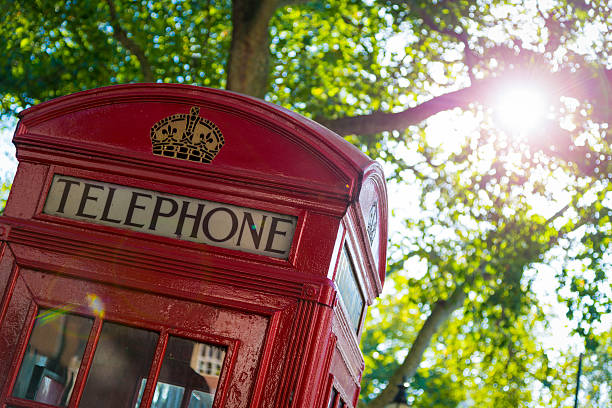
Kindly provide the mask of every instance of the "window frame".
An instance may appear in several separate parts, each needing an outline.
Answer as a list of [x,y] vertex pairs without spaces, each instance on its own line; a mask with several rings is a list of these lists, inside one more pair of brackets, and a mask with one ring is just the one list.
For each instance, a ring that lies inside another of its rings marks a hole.
[[[338,291],[340,301],[338,302],[341,306],[345,318],[351,330],[355,335],[357,339],[359,339],[368,306],[366,295],[358,268],[354,261],[352,246],[353,246],[348,234],[346,234],[338,254],[338,259],[334,276],[334,281]],[[362,305],[357,322],[355,327],[353,327],[353,323],[350,317],[350,312],[342,295],[341,289],[338,281],[343,254],[346,253],[348,268],[354,279],[360,296],[362,300]]]
[[[92,324],[71,396],[64,408],[78,408],[94,358],[104,322],[111,322],[131,327],[153,331],[159,335],[152,360],[149,367],[145,389],[141,399],[140,408],[150,407],[161,368],[169,337],[174,336],[212,345],[226,348],[226,355],[219,374],[219,381],[212,408],[219,408],[229,385],[230,375],[236,363],[236,355],[240,342],[238,338],[223,337],[213,333],[207,333],[190,330],[190,318],[172,326],[155,322],[149,319],[136,318],[134,311],[125,314],[118,311],[107,311],[103,314],[91,310],[90,306],[83,303],[62,302],[57,299],[39,297],[30,292],[14,291],[9,303],[27,300],[29,305],[26,313],[25,322],[21,329],[10,369],[0,397],[0,406],[9,406],[17,408],[56,408],[62,406],[49,404],[12,396],[13,391],[36,321],[36,317],[41,309],[66,310],[66,313],[94,319]],[[157,297],[157,309],[161,312],[173,302],[173,298],[131,289],[138,292],[138,297]],[[103,289],[107,301],[121,295],[113,291],[110,285],[96,281],[93,285]],[[77,288],[80,279],[64,276],[62,278],[75,283],[72,289]],[[28,270],[37,273],[46,275],[56,275],[50,272]],[[180,299],[187,302],[202,303],[188,300]]]

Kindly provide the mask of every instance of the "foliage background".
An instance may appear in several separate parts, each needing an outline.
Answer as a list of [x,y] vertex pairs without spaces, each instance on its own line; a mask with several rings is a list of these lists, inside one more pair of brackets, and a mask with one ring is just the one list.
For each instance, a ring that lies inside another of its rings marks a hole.
[[[26,2],[3,0],[0,33],[0,110],[8,122],[23,108],[65,94],[109,84],[146,81],[175,82],[232,89],[260,97],[313,118],[336,131],[386,166],[394,211],[386,293],[371,310],[362,342],[366,363],[361,402],[371,408],[385,406],[404,375],[410,380],[409,399],[414,407],[519,406],[571,406],[578,353],[585,352],[585,385],[581,406],[602,407],[610,405],[611,303],[612,170],[610,121],[612,104],[611,7],[608,1],[531,0],[438,0],[222,1],[34,0]],[[525,126],[530,112],[523,110],[508,120],[503,115],[542,96],[544,105],[532,127]],[[509,92],[521,88],[541,91],[511,101]],[[573,340],[561,342],[555,337],[564,323]],[[3,184],[1,196],[5,200],[7,187]]]

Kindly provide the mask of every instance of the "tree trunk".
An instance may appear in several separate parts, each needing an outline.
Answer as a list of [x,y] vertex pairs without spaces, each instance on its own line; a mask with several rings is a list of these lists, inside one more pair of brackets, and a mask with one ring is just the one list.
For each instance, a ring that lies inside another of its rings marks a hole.
[[270,51],[269,21],[280,4],[279,0],[233,0],[232,5],[232,37],[227,67],[227,89],[261,98],[265,96],[268,86]]

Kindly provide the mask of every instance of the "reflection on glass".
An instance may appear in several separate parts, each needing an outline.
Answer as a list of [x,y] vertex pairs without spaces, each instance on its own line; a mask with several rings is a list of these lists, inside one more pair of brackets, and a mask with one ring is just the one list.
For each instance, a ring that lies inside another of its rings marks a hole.
[[[154,394],[151,407],[162,408],[180,407],[182,402],[185,389],[182,387],[164,383],[158,381]],[[135,407],[139,407],[146,384],[146,379],[142,380],[138,399]]]
[[[187,406],[189,408],[211,408],[212,406],[226,352],[225,348],[176,337],[170,337],[155,390],[151,408],[179,408]],[[144,380],[141,385],[141,393],[146,383]],[[135,407],[139,407],[140,397]]]
[[334,388],[333,387],[331,392],[328,404],[328,408],[333,408],[336,398],[338,394],[337,390]]
[[209,393],[198,391],[192,391],[188,408],[197,408],[212,407],[214,400],[214,393]]
[[96,408],[101,406],[117,408],[134,406],[137,401],[142,379],[147,377],[149,372],[159,335],[154,332],[109,322],[104,322],[102,330],[93,361],[88,377],[79,408]]
[[66,311],[57,309],[41,309],[37,316],[17,378],[12,395],[16,397],[61,406],[66,406],[72,391],[93,322],[93,319],[66,313]]
[[355,275],[355,271],[346,246],[345,246],[342,251],[337,273],[336,282],[343,303],[347,310],[350,323],[352,324],[354,330],[358,332],[360,320],[364,307],[364,298],[361,292]]

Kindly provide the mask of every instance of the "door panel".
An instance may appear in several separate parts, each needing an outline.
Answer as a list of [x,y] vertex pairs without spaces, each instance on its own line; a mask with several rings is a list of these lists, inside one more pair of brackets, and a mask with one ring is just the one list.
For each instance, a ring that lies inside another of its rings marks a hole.
[[[21,270],[19,284],[10,303],[13,335],[0,337],[11,340],[4,349],[14,350],[19,338],[29,339],[29,346],[23,345],[21,355],[12,357],[13,365],[22,367],[22,372],[11,374],[17,379],[15,387],[6,387],[0,404],[7,402],[16,407],[37,406],[35,400],[61,407],[77,408],[71,405],[81,397],[79,407],[94,408],[102,406],[125,407],[140,407],[142,401],[154,400],[153,408],[217,408],[223,406],[237,408],[249,406],[268,328],[270,316],[244,312],[187,300],[179,299],[31,270]],[[80,366],[87,376],[83,393],[71,398],[70,380],[76,376],[75,368],[85,345],[76,338],[89,340],[93,358]],[[162,404],[162,394],[168,395],[170,386],[183,388],[184,398],[173,405]],[[81,333],[93,319],[103,324],[99,338]],[[29,305],[40,307],[33,329],[24,326]],[[53,365],[37,364],[43,352],[57,360]],[[36,374],[36,379],[26,372],[36,365],[47,372]],[[57,351],[62,340],[69,351]],[[145,388],[158,392],[156,397],[145,392]],[[160,335],[168,339],[167,344],[158,342]],[[157,386],[146,387],[147,381]],[[37,389],[46,387],[46,394]],[[74,335],[69,342],[68,331]],[[50,372],[63,374],[54,377]],[[40,338],[46,338],[48,345]]]

